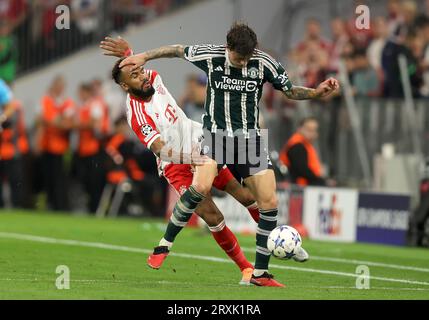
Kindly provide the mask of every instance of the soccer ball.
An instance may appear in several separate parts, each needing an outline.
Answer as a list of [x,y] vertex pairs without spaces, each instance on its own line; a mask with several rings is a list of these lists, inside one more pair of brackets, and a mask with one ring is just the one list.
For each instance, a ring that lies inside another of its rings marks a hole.
[[282,225],[277,227],[271,231],[267,241],[267,247],[274,256],[281,259],[288,259],[292,258],[295,254],[295,250],[301,246],[302,242],[301,236],[298,231],[294,228],[286,225]]

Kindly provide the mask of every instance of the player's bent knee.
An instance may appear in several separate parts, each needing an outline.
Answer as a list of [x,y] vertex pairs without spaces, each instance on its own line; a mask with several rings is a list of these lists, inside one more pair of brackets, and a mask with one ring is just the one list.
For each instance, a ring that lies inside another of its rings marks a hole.
[[210,193],[211,189],[211,185],[204,183],[193,183],[193,186],[196,191],[204,195],[208,195]]
[[266,210],[270,209],[274,209],[278,207],[278,201],[276,196],[271,197],[273,198],[268,198],[262,199],[258,201],[258,204],[260,208]]

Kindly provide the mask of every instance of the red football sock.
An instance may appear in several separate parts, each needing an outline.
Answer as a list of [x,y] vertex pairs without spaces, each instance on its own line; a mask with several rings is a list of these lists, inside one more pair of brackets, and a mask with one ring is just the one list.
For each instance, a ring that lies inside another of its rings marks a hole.
[[238,242],[235,236],[227,226],[223,220],[218,226],[213,227],[209,227],[210,231],[211,231],[214,238],[218,244],[235,263],[239,267],[241,271],[247,268],[253,268],[253,265],[248,261],[244,255]]
[[259,209],[256,202],[253,203],[253,204],[247,207],[248,210],[254,221],[257,223],[259,222]]

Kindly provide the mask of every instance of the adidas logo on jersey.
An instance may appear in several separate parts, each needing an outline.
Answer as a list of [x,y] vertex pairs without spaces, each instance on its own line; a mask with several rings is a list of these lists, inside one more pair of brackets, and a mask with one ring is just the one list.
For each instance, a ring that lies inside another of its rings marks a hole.
[[221,66],[217,66],[219,67],[215,68],[215,71],[221,71],[222,73],[223,70]]

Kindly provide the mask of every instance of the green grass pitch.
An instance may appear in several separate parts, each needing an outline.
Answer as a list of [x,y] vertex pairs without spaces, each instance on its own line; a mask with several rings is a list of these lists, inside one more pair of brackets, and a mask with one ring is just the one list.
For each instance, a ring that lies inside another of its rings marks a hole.
[[[241,275],[237,267],[231,263],[209,234],[199,229],[185,228],[176,240],[173,251],[160,270],[153,270],[146,266],[147,255],[162,236],[165,225],[163,221],[135,219],[99,219],[91,217],[79,217],[62,214],[48,214],[37,212],[15,212],[2,210],[0,214],[0,299],[211,299],[283,299],[429,299],[429,249],[404,248],[366,244],[349,244],[304,240],[304,247],[310,252],[311,260],[302,264],[272,258],[270,270],[278,280],[286,284],[287,288],[266,288],[238,285]],[[55,285],[57,276],[56,267],[64,264],[70,269],[70,290],[58,290]],[[356,267],[365,264],[370,270],[370,289],[356,289]],[[237,236],[249,260],[253,263],[255,241],[254,236]]]

